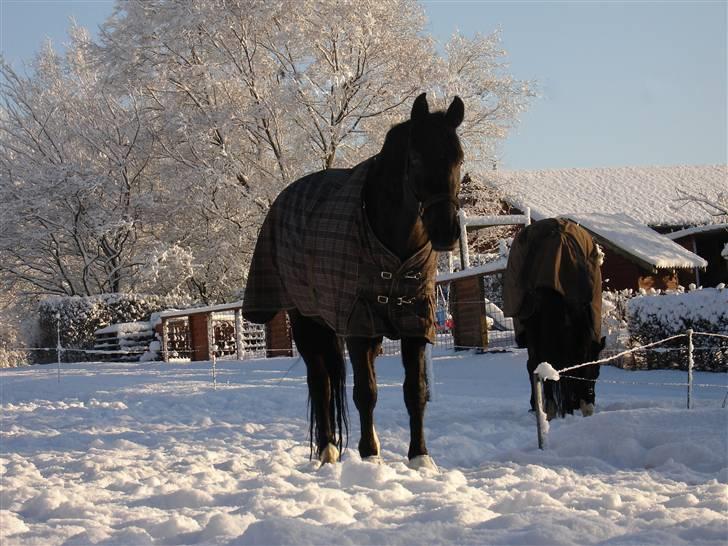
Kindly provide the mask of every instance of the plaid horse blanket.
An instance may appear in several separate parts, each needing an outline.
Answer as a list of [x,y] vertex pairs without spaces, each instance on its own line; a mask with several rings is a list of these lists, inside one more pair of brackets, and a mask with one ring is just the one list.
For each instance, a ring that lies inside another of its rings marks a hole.
[[525,332],[524,323],[536,310],[537,302],[528,296],[537,288],[550,288],[562,295],[567,305],[573,308],[586,306],[590,307],[593,321],[592,335],[595,342],[599,343],[601,339],[601,262],[597,248],[588,232],[572,221],[561,219],[547,219],[536,222],[525,228],[514,239],[509,255],[503,290],[504,315],[513,317],[516,337],[519,346],[525,346],[524,336]]
[[311,174],[290,184],[274,201],[260,230],[249,272],[243,302],[243,316],[250,321],[260,320],[260,315],[295,308],[304,315],[323,321],[339,335],[369,337],[385,336],[395,340],[401,337],[424,337],[433,343],[435,339],[434,298],[436,255],[429,242],[412,256],[403,262],[380,242],[370,227],[363,205],[363,188],[368,170],[377,158],[373,157],[351,169],[330,169]]

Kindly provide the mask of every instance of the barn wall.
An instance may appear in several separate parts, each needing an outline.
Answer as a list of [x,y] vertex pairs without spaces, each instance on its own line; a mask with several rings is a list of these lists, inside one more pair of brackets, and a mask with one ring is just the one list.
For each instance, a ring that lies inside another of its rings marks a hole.
[[602,268],[603,289],[608,290],[639,289],[639,278],[645,274],[637,265],[608,248],[603,248],[605,256]]
[[[721,253],[726,243],[728,243],[728,230],[721,230],[711,233],[693,235],[676,240],[677,243],[689,250],[696,253],[708,262],[708,268],[699,272],[699,284],[706,287],[713,287],[721,283],[728,283],[728,262],[722,258]],[[688,282],[696,282],[693,274],[693,279]],[[680,283],[686,285],[685,281]]]
[[207,319],[207,315],[203,313],[198,313],[189,315],[190,335],[192,348],[191,361],[204,361],[210,359],[210,350],[208,340]]
[[641,267],[608,248],[604,248],[605,258],[602,268],[603,290],[644,289],[675,290],[680,284],[685,286],[694,280],[694,274],[692,270],[661,270],[656,274]]
[[450,310],[453,317],[453,339],[455,347],[479,347],[484,348],[488,345],[484,287],[481,275],[454,280],[450,285]]
[[292,339],[286,311],[280,311],[271,321],[266,324],[266,341],[267,357],[293,356],[292,343]]

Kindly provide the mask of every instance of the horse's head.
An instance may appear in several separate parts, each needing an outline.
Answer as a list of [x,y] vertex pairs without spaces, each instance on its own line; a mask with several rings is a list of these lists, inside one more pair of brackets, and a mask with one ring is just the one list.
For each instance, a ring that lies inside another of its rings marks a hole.
[[464,116],[464,105],[460,97],[455,97],[446,112],[430,112],[424,92],[416,98],[411,112],[407,178],[411,189],[420,204],[420,211],[425,228],[435,250],[442,251],[452,250],[459,238],[459,227],[457,214],[459,207],[458,193],[460,189],[460,167],[463,161],[463,152],[455,129],[462,123]]

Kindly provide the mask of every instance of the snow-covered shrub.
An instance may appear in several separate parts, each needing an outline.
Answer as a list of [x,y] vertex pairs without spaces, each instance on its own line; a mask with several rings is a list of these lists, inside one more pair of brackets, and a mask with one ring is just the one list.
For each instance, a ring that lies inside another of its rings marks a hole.
[[[714,333],[728,335],[728,289],[706,288],[698,290],[661,293],[653,291],[631,299],[627,302],[627,321],[633,345],[642,345],[663,339],[678,334],[684,334],[689,329],[698,332]],[[659,346],[655,349],[637,352],[635,359],[635,366],[643,368],[687,368],[687,338],[683,337]],[[694,356],[696,369],[712,371],[728,371],[728,339],[703,336],[694,336]]]
[[24,351],[15,350],[24,345],[20,338],[19,332],[14,322],[7,320],[7,316],[0,314],[0,368],[15,367],[28,363],[28,354]]
[[[61,344],[65,350],[92,348],[94,341],[94,331],[115,323],[149,320],[152,313],[175,307],[183,307],[189,305],[189,301],[179,296],[144,295],[132,294],[105,294],[96,296],[53,297],[42,301],[38,308],[39,332],[38,347],[56,347],[57,340],[56,325],[60,325]],[[56,359],[55,351],[47,351],[37,356],[39,362],[46,362]],[[65,360],[84,360],[84,353],[70,351],[65,356]]]
[[628,301],[635,296],[634,291],[627,289],[618,291],[603,291],[602,296],[602,326],[601,330],[602,334],[605,338],[605,349],[609,351],[621,352],[628,346],[627,309]]
[[16,367],[28,364],[30,356],[27,352],[15,350],[12,347],[0,346],[0,368]]

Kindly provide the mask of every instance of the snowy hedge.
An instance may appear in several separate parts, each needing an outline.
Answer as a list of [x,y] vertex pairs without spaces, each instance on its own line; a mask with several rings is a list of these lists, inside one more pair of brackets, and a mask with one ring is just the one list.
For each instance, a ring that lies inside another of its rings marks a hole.
[[[728,291],[724,287],[695,290],[688,292],[650,293],[627,300],[627,324],[634,345],[643,345],[678,334],[684,334],[689,328],[694,331],[728,335]],[[636,355],[635,366],[642,368],[687,368],[687,338],[683,337],[659,346],[657,350],[641,351]],[[728,339],[702,336],[694,336],[694,355],[696,369],[715,371],[728,371]]]
[[[56,325],[58,320],[60,326],[61,342],[64,349],[85,349],[93,347],[95,331],[111,324],[123,322],[130,322],[149,319],[152,313],[171,308],[185,307],[189,305],[189,300],[176,296],[170,296],[127,294],[106,294],[96,296],[52,297],[41,302],[38,309],[39,331],[38,347],[55,347],[57,342]],[[39,363],[55,360],[55,351],[46,351],[37,355]],[[66,360],[84,360],[84,353],[76,352],[68,352]]]

